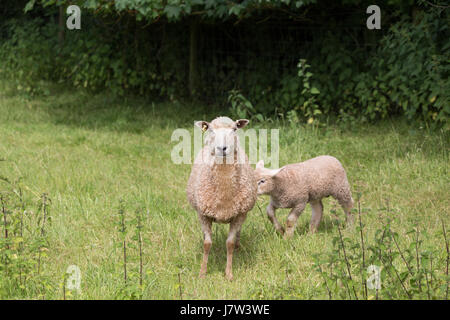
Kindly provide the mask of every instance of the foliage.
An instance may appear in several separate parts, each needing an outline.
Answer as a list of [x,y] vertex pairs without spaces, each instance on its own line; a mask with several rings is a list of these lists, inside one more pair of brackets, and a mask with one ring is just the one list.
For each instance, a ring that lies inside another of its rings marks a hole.
[[54,73],[54,61],[55,55],[52,47],[56,45],[54,28],[47,24],[43,24],[43,20],[38,18],[31,23],[23,23],[21,20],[13,19],[7,22],[4,27],[9,35],[9,39],[0,45],[0,57],[2,61],[0,68],[0,73],[12,80],[15,84],[16,90],[29,94],[37,94],[48,93],[42,91],[40,84],[46,80],[58,80],[57,74]]
[[323,113],[318,105],[317,96],[320,92],[315,86],[311,85],[311,79],[314,74],[309,71],[310,65],[306,63],[306,59],[300,59],[298,66],[298,75],[300,82],[297,79],[289,77],[282,79],[282,89],[275,94],[275,100],[278,101],[280,106],[278,110],[282,113],[287,112],[287,117],[295,122],[295,121],[299,121],[299,114],[302,119],[307,119],[307,124],[312,124],[316,121],[315,118]]
[[256,113],[255,109],[250,101],[243,96],[238,90],[230,90],[228,100],[231,105],[230,110],[232,117],[238,119],[254,119],[258,121],[263,122],[265,118],[260,113]]
[[450,84],[448,77],[450,70],[450,29],[445,17],[446,13],[434,12],[422,14],[414,23],[409,18],[404,17],[392,26],[389,31],[380,41],[377,49],[368,56],[363,50],[352,54],[345,41],[337,44],[338,39],[326,38],[320,55],[327,58],[325,64],[313,59],[310,64],[318,68],[318,85],[322,93],[320,100],[324,114],[335,113],[343,120],[348,118],[369,121],[394,115],[403,115],[410,120],[419,119],[448,127],[448,118],[450,114]]
[[[315,268],[323,277],[322,287],[327,290],[330,299],[367,299],[371,300],[402,299],[447,299],[449,275],[445,270],[445,266],[448,262],[448,242],[443,220],[442,245],[439,247],[423,246],[423,237],[429,237],[428,233],[415,227],[401,234],[392,230],[390,213],[388,207],[381,210],[387,211],[387,221],[377,229],[371,241],[367,238],[361,216],[362,210],[354,210],[360,220],[354,231],[361,234],[360,239],[342,236],[340,223],[337,219],[336,225],[339,232],[333,239],[333,248],[324,254],[315,256]],[[379,267],[380,287],[368,287],[368,280],[373,280],[372,284],[375,283],[376,274],[371,274],[369,266]],[[404,238],[409,240],[406,245],[402,245]],[[332,209],[332,214],[336,213]]]
[[355,92],[361,103],[367,106],[366,113],[371,119],[375,113],[383,116],[394,113],[402,113],[410,120],[417,116],[425,120],[441,123],[447,122],[450,115],[450,83],[448,79],[450,72],[450,26],[445,21],[445,16],[443,12],[441,17],[437,14],[424,14],[413,24],[409,23],[408,19],[404,18],[390,28],[390,32],[382,40],[376,56],[372,62],[373,67],[369,73],[361,74],[358,78],[359,83],[355,86]]
[[0,297],[4,298],[12,296],[24,298],[37,297],[45,298],[46,292],[54,290],[57,286],[53,278],[45,271],[43,266],[48,255],[50,248],[46,232],[50,218],[48,210],[50,201],[44,193],[36,202],[37,208],[33,211],[33,206],[24,193],[22,184],[18,181],[11,182],[6,178],[1,177],[0,206],[2,233],[0,240]]
[[[85,88],[97,92],[107,88],[117,95],[135,94],[174,101],[187,98],[189,61],[189,39],[185,31],[193,20],[185,17],[197,17],[201,23],[199,45],[198,83],[195,99],[216,105],[223,105],[228,102],[233,115],[242,114],[259,120],[285,118],[294,123],[323,124],[332,119],[350,125],[355,122],[371,122],[394,116],[404,117],[410,121],[418,121],[434,127],[449,129],[450,99],[450,28],[448,22],[448,11],[422,3],[418,6],[409,1],[389,1],[389,14],[384,14],[382,31],[367,30],[359,17],[349,17],[341,22],[336,17],[337,5],[353,11],[366,4],[366,1],[344,1],[339,3],[308,1],[244,1],[240,3],[196,0],[190,1],[110,1],[96,0],[76,2],[83,8],[82,32],[65,32],[64,42],[58,40],[58,28],[53,19],[58,13],[58,4],[69,4],[52,0],[31,1],[25,7],[29,19],[15,18],[4,22],[4,40],[0,45],[0,74],[14,83],[17,91],[30,95],[49,94],[44,82],[62,82],[77,88]],[[292,33],[280,46],[264,46],[265,42],[294,26],[318,28],[308,17],[318,18],[322,27],[304,37],[305,44]],[[202,36],[207,36],[209,28],[220,32],[228,38],[222,41],[217,49],[225,54],[214,55],[215,51],[208,47],[202,48]],[[271,31],[271,22],[279,26],[278,32]],[[351,31],[346,30],[346,24],[359,27]],[[253,23],[269,19],[266,25]]]
[[58,5],[59,3],[64,5],[76,3],[82,8],[104,13],[110,13],[114,12],[120,14],[124,12],[133,13],[138,21],[143,19],[152,20],[158,20],[163,17],[171,21],[176,21],[188,16],[199,16],[207,18],[222,19],[227,19],[237,17],[241,18],[250,16],[256,10],[280,8],[289,9],[296,9],[316,2],[316,0],[246,0],[242,1],[208,0],[172,0],[168,1],[158,0],[122,0],[118,1],[98,0],[81,1],[29,0],[25,7],[25,11],[32,10],[36,3],[46,6]]
[[91,32],[71,33],[62,46],[58,45],[57,30],[50,23],[45,23],[39,18],[24,22],[12,19],[7,26],[10,35],[9,39],[0,45],[0,56],[2,60],[0,67],[0,73],[15,82],[17,90],[31,95],[38,94],[48,94],[42,81],[56,81],[65,82],[75,87],[87,88],[94,91],[109,88],[119,95],[127,93],[160,95],[172,99],[184,82],[183,75],[172,68],[183,64],[180,56],[184,53],[173,50],[174,42],[167,42],[164,48],[157,48],[154,44],[154,39],[147,39],[139,42],[143,51],[157,52],[162,58],[157,60],[145,59],[141,56],[135,56],[139,48],[135,46],[134,50],[128,50],[127,46],[123,47],[123,40],[127,43],[131,40],[126,36],[128,29],[119,32],[109,29],[105,30],[100,22],[87,16],[83,21],[86,28],[90,28]]
[[420,11],[413,20],[403,15],[398,22],[394,23],[378,42],[376,48],[368,33],[366,43],[359,43],[355,50],[355,36],[337,32],[319,35],[313,43],[309,54],[305,55],[309,63],[306,67],[313,71],[303,71],[301,61],[297,67],[300,80],[292,73],[286,72],[279,77],[279,83],[268,82],[264,73],[265,67],[261,65],[257,70],[262,70],[246,79],[247,86],[241,83],[241,91],[253,104],[256,110],[267,116],[275,116],[284,115],[288,118],[311,123],[315,120],[321,122],[330,117],[337,116],[339,121],[349,123],[356,121],[367,122],[393,116],[403,116],[410,120],[424,121],[435,127],[445,127],[448,131],[450,110],[450,84],[448,80],[450,72],[450,32],[447,12],[438,10]]
[[295,111],[304,121],[323,120],[333,115],[337,115],[339,120],[344,122],[353,121],[367,122],[392,116],[402,115],[411,120],[417,119],[438,126],[445,126],[447,131],[450,112],[450,83],[448,79],[450,72],[450,30],[445,13],[433,11],[429,13],[422,13],[416,22],[412,22],[410,18],[404,17],[392,26],[379,42],[378,48],[368,52],[362,49],[354,50],[351,38],[342,34],[329,34],[314,43],[315,49],[321,53],[310,56],[308,67],[316,73],[313,79],[311,71],[303,71],[302,62],[298,65],[301,82],[295,76],[287,73],[282,76],[279,82],[279,86],[272,90],[273,94],[262,96],[258,93],[248,95],[249,99],[255,102],[256,109],[260,103],[276,106],[276,113],[286,114],[292,118]]

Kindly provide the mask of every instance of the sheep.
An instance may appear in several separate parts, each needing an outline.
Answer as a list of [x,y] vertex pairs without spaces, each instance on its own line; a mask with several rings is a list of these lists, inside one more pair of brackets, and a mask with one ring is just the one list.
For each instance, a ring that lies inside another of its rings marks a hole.
[[[267,214],[269,219],[273,224],[276,230],[287,238],[292,237],[298,218],[304,209],[307,203],[310,203],[312,210],[312,215],[310,223],[310,229],[311,233],[315,233],[318,227],[322,217],[323,209],[322,198],[330,196],[336,198],[346,214],[348,225],[354,221],[350,211],[354,203],[345,171],[340,162],[334,157],[325,155],[310,159],[304,162],[286,165],[282,168],[273,170],[264,168],[264,161],[259,161],[256,166],[255,171],[257,179],[258,191],[258,195],[266,194],[270,196],[270,202],[267,208]],[[275,211],[278,208],[291,208],[286,224],[286,233],[276,218]]]
[[211,234],[212,222],[230,224],[230,230],[226,241],[227,255],[227,261],[225,275],[228,280],[232,280],[232,261],[234,249],[239,248],[241,227],[246,218],[247,214],[253,207],[257,198],[257,191],[256,180],[253,169],[250,165],[244,150],[240,147],[237,130],[246,126],[250,120],[242,119],[234,121],[227,117],[219,117],[210,122],[198,121],[194,124],[205,132],[205,145],[196,157],[192,168],[187,187],[187,198],[192,207],[197,211],[204,237],[203,250],[203,258],[200,271],[200,278],[206,277],[208,257],[212,245]]

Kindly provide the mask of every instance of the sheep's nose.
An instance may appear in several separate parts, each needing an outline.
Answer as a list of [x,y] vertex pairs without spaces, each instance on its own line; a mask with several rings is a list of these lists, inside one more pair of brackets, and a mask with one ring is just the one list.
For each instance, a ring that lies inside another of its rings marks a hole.
[[223,152],[221,153],[225,153],[227,149],[227,147],[226,146],[222,146],[220,147],[216,147],[217,150]]

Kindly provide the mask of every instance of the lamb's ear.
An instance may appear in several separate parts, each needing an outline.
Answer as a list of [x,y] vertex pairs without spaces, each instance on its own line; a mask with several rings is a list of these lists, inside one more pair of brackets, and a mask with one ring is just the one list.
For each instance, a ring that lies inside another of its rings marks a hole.
[[240,120],[236,120],[236,127],[239,129],[244,128],[249,122],[249,120],[245,119],[238,119]]
[[280,172],[284,170],[285,167],[284,166],[278,169],[271,170],[271,176],[274,177],[280,173]]
[[210,124],[208,122],[204,121],[196,121],[195,124],[195,126],[199,127],[204,133],[210,126]]
[[263,169],[264,167],[264,162],[265,161],[262,160],[258,161],[256,165],[256,169]]

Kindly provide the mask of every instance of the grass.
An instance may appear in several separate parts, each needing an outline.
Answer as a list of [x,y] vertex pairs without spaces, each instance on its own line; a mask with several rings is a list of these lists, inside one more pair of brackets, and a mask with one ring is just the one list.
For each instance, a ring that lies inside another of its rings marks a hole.
[[[21,186],[30,216],[37,216],[39,209],[37,203],[44,192],[51,199],[46,234],[48,245],[40,266],[41,276],[49,284],[40,287],[39,281],[21,288],[11,284],[3,272],[0,276],[0,298],[64,299],[63,277],[69,265],[77,265],[81,271],[81,293],[69,292],[67,298],[92,299],[142,298],[147,299],[236,299],[273,298],[328,299],[321,275],[315,271],[313,255],[331,250],[333,238],[339,234],[329,213],[334,201],[326,198],[324,218],[316,235],[307,233],[311,211],[309,206],[301,216],[293,239],[287,242],[277,235],[264,213],[268,198],[259,198],[262,214],[256,205],[243,226],[240,249],[234,257],[234,282],[225,281],[224,275],[228,226],[213,224],[213,242],[206,279],[198,279],[202,250],[202,238],[197,216],[186,200],[185,189],[190,169],[190,165],[174,165],[170,159],[172,131],[177,128],[193,129],[193,120],[210,120],[223,111],[179,103],[150,102],[137,98],[117,99],[108,95],[56,89],[47,97],[30,98],[9,90],[7,83],[2,81],[0,87],[0,176]],[[332,125],[320,129],[280,122],[265,124],[249,123],[252,128],[280,127],[280,165],[301,161],[322,154],[330,154],[340,159],[346,169],[354,194],[362,192],[363,222],[368,235],[374,234],[388,215],[393,220],[390,226],[402,235],[415,226],[426,233],[423,245],[437,249],[443,253],[436,258],[436,268],[443,272],[445,254],[441,218],[449,226],[449,135],[443,132],[430,132],[425,128],[413,127],[399,120],[388,120],[374,125],[353,125],[347,128]],[[143,285],[136,296],[130,284],[139,284],[139,249],[131,230],[127,235],[127,286],[124,285],[122,235],[118,226],[120,205],[125,207],[125,216],[132,231],[136,209],[143,214],[142,251]],[[353,227],[341,230],[346,238],[359,239],[360,234]],[[400,245],[407,246],[415,235],[407,235],[400,238]],[[279,220],[285,222],[288,210],[278,210]],[[0,191],[10,188],[10,184],[1,179]],[[388,213],[382,210],[388,202],[391,209]]]

